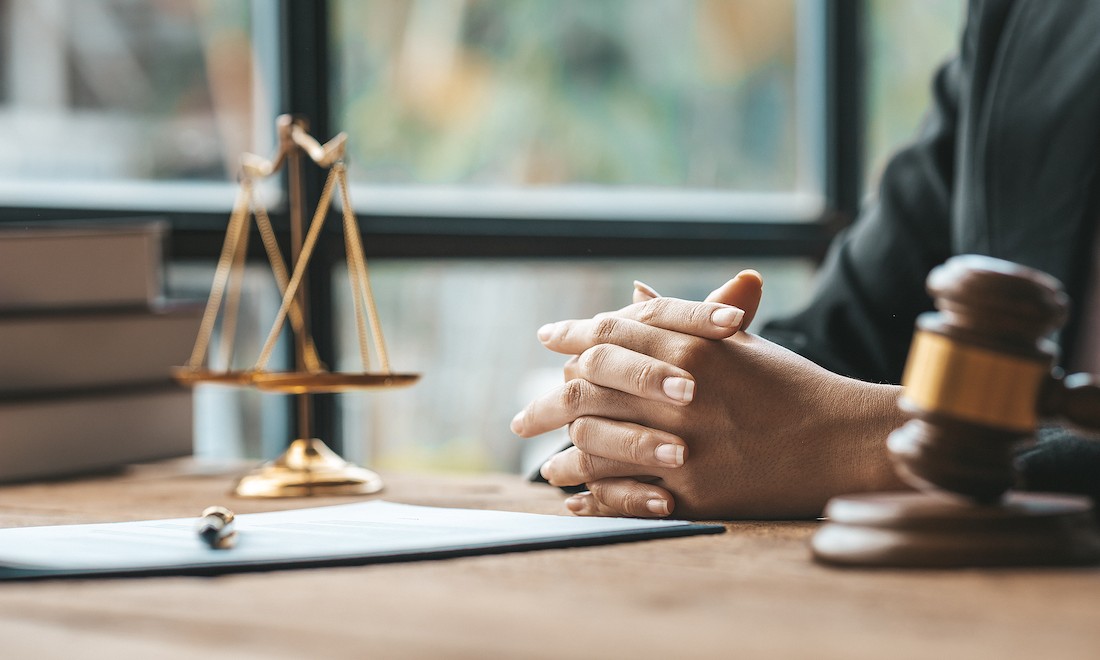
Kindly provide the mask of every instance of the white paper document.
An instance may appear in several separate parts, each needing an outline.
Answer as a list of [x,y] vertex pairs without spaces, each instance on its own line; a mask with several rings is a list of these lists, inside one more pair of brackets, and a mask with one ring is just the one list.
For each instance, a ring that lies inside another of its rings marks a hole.
[[450,556],[717,532],[725,530],[722,526],[700,525],[682,521],[611,518],[589,518],[415,506],[378,501],[236,516],[237,542],[232,549],[216,550],[203,543],[197,534],[195,518],[97,524],[0,529],[0,579],[99,574],[116,575],[210,573],[303,566],[350,564]]

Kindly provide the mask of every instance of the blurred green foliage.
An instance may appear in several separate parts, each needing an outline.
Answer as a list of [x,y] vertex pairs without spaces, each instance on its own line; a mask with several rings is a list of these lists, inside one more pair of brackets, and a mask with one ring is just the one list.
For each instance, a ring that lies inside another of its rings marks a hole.
[[889,156],[894,150],[912,138],[931,99],[931,80],[936,67],[957,51],[965,10],[964,0],[870,0],[867,63],[868,84],[867,89],[868,129],[865,144],[865,160],[869,181],[876,179]]
[[338,124],[351,134],[353,178],[374,183],[413,183],[501,185],[588,184],[788,191],[796,188],[795,102],[795,0],[646,0],[372,0],[333,0],[336,83],[333,91]]

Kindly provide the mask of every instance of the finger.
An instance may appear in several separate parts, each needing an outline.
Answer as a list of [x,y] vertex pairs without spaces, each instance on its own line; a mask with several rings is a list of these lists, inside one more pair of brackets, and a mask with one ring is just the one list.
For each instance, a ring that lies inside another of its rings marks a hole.
[[745,313],[740,309],[717,303],[694,302],[664,297],[633,304],[612,314],[601,314],[591,319],[569,320],[545,325],[538,330],[538,338],[547,349],[566,354],[578,354],[595,345],[613,343],[651,355],[653,353],[638,347],[669,340],[651,332],[655,328],[710,339],[723,339],[735,334]]
[[631,476],[638,475],[644,467],[588,454],[575,447],[569,447],[550,458],[540,469],[540,474],[551,485],[561,487],[579,485],[606,478]]
[[[576,379],[584,379],[595,384],[659,401],[667,401],[683,405],[694,398],[694,380],[688,372],[667,363],[634,351],[610,344],[602,344],[589,349],[580,355],[570,356],[563,367],[564,382]],[[610,359],[600,354],[606,348],[614,356],[622,356],[618,359]],[[688,382],[669,379],[681,379]]]
[[[620,316],[620,312],[600,314],[590,319],[569,320],[545,325],[539,329],[539,338],[545,347],[556,352],[572,355],[579,355],[592,346],[612,343],[630,348],[649,355],[673,341],[669,333],[663,333],[658,329],[635,320]],[[657,300],[670,300],[663,298]]]
[[565,500],[564,504],[574,515],[581,516],[593,516],[620,517],[625,514],[613,510],[597,501],[590,491],[584,491],[573,495]]
[[[633,466],[633,471],[625,474],[639,474],[638,467],[643,466],[666,468],[676,468],[683,465],[687,457],[687,445],[681,438],[671,433],[633,423],[592,416],[581,416],[569,425],[569,437],[577,449],[587,455],[612,460]],[[589,473],[581,483],[605,476],[620,476]]]
[[648,518],[665,517],[671,514],[675,507],[674,499],[668,491],[653,484],[643,483],[631,478],[613,478],[596,481],[589,484],[590,491],[575,495],[566,500],[566,506],[577,515],[628,516]]
[[590,491],[583,491],[572,495],[564,501],[566,508],[576,515],[583,516],[615,515],[613,514],[602,514],[599,510],[600,506],[592,495]]
[[569,425],[570,440],[575,445],[556,454],[540,467],[540,475],[554,486],[572,486],[607,477],[638,475],[647,467],[674,469],[683,465],[687,458],[686,442],[674,434],[636,424],[590,416],[581,416]]
[[730,336],[740,329],[745,314],[742,309],[720,302],[709,301],[699,302],[667,297],[660,297],[633,304],[616,312],[615,316],[635,320],[650,326],[710,339],[722,339]]
[[573,379],[537,398],[515,416],[510,424],[512,432],[522,437],[532,437],[571,423],[579,417],[589,415],[638,422],[654,426],[663,426],[672,417],[666,413],[675,407],[650,401],[612,389],[593,384],[583,379]]
[[633,302],[637,303],[652,299],[662,297],[658,292],[648,285],[640,281],[636,280],[633,283],[634,288],[633,297]]
[[759,272],[751,269],[747,269],[742,271],[706,297],[705,301],[731,305],[744,311],[744,317],[740,325],[741,331],[746,331],[754,318],[758,309],[762,295],[763,280]]
[[613,344],[599,344],[588,349],[579,355],[575,367],[577,377],[599,386],[610,388],[647,399],[685,405],[694,399],[695,384],[691,374],[680,368],[647,355]]

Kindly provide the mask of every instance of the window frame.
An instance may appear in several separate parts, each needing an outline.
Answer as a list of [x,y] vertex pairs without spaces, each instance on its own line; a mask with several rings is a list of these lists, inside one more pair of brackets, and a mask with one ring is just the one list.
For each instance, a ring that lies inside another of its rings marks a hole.
[[[728,221],[589,219],[543,217],[404,215],[359,213],[367,257],[504,258],[746,256],[798,256],[820,259],[834,234],[856,218],[862,186],[864,113],[862,60],[865,0],[800,0],[824,3],[824,80],[823,209],[817,219],[762,217]],[[278,111],[308,117],[312,134],[324,137],[334,134],[330,101],[330,13],[327,1],[278,0]],[[176,208],[82,208],[75,206],[0,206],[0,224],[24,224],[30,221],[158,216],[168,219],[172,228],[170,259],[215,259],[220,250],[228,211],[183,210]],[[331,230],[315,255],[309,280],[311,329],[322,360],[335,364],[335,336],[332,319],[333,294],[330,273],[343,260],[336,223],[329,223]],[[339,450],[333,397],[316,397],[316,432]],[[318,198],[322,183],[318,169],[305,168],[305,200]],[[271,209],[272,222],[285,235],[289,222],[285,203]],[[264,258],[256,245],[255,258]]]
[[[833,234],[856,216],[862,183],[863,97],[862,43],[864,0],[802,0],[824,2],[824,195],[824,209],[808,223],[802,214],[784,218],[771,212],[734,220],[582,219],[544,215],[523,218],[515,214],[412,215],[360,212],[368,257],[455,257],[688,256],[692,255],[761,256],[785,255],[820,257]],[[311,118],[311,131],[321,137],[334,133],[329,98],[330,63],[328,3],[278,0],[279,45],[278,110]],[[171,221],[173,235],[172,258],[207,258],[217,254],[228,210],[183,209],[170,206],[139,205],[87,207],[64,204],[53,206],[0,206],[0,223],[55,219],[161,216]],[[285,205],[272,208],[272,219],[281,230],[288,226]],[[321,181],[315,174],[307,179],[307,199],[319,193]]]

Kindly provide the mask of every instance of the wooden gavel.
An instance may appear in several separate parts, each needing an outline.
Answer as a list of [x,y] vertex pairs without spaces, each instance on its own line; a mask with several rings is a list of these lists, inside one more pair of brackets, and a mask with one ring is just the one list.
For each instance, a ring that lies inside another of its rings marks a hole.
[[1017,481],[1013,460],[1016,447],[1033,440],[1040,419],[1059,419],[1085,429],[1100,430],[1100,383],[1095,376],[1076,374],[1063,378],[1054,367],[1058,348],[1047,336],[1065,322],[1069,302],[1060,283],[1045,273],[995,258],[967,255],[952,258],[932,271],[926,283],[938,310],[920,316],[903,379],[904,390],[900,405],[912,418],[889,437],[888,447],[898,472],[907,483],[923,490],[947,491],[983,503],[995,503]]

